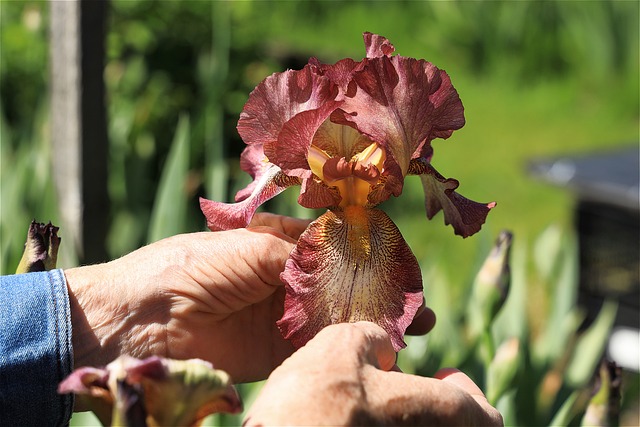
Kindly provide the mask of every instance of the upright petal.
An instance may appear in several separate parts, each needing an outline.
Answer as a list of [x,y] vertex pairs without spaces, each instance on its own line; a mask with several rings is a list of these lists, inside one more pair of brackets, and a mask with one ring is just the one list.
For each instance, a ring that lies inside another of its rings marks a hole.
[[405,176],[413,153],[424,143],[438,137],[445,138],[464,125],[464,110],[457,92],[453,87],[447,74],[427,61],[399,56],[390,57],[384,56],[370,59],[362,71],[355,73],[354,78],[359,88],[354,98],[346,98],[345,103],[341,108],[348,113],[341,117],[344,121],[353,123],[359,131],[366,134],[373,140],[388,147]]
[[343,59],[334,64],[327,64],[321,63],[317,58],[313,57],[309,59],[309,64],[316,73],[325,76],[339,87],[344,94],[349,97],[353,97],[357,89],[357,86],[353,80],[353,74],[363,68],[367,60],[357,62],[350,58]]
[[266,144],[277,140],[280,132],[285,123],[300,112],[315,109],[336,98],[339,92],[338,87],[327,78],[314,72],[311,66],[307,65],[301,70],[289,70],[285,72],[273,74],[261,82],[252,92],[241,114],[237,127],[239,133],[246,144]]
[[291,340],[296,347],[301,347],[319,331],[329,324],[367,320],[377,323],[389,333],[396,351],[404,347],[403,335],[422,302],[422,282],[420,268],[414,256],[395,225],[383,211],[351,205],[344,210],[328,211],[310,225],[300,238],[281,276],[286,287],[285,312],[278,325],[286,338]]
[[283,191],[290,186],[295,185],[300,185],[301,181],[295,177],[290,177],[286,175],[276,166],[269,163],[267,168],[253,186],[253,191],[248,197],[237,203],[228,204],[200,198],[200,207],[207,220],[207,227],[212,231],[218,231],[246,227],[249,223],[259,206]]
[[390,43],[388,39],[382,36],[368,32],[364,32],[363,36],[365,44],[366,54],[366,58],[372,58],[384,56],[390,56],[395,50],[394,46]]
[[327,119],[318,129],[313,138],[313,145],[318,148],[325,151],[331,157],[344,157],[347,161],[356,155],[374,142],[369,138],[350,126],[339,125]]
[[453,226],[455,234],[465,237],[471,236],[480,230],[490,210],[497,205],[493,202],[486,204],[474,202],[460,195],[454,191],[459,185],[458,181],[451,178],[447,179],[437,172],[425,158],[412,160],[409,173],[420,175],[425,194],[425,206],[428,219],[432,219],[436,213],[443,209],[445,224]]
[[278,136],[277,140],[264,144],[264,152],[270,162],[278,166],[288,175],[303,178],[310,178],[312,174],[307,159],[308,152],[317,131],[334,110],[340,106],[341,102],[330,101],[316,109],[300,112],[284,124]]

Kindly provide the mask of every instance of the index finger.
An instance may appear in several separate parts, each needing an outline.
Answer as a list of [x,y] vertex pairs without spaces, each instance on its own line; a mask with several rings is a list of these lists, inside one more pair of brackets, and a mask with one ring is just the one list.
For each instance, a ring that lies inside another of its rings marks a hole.
[[253,227],[266,226],[275,229],[296,240],[297,240],[311,222],[311,220],[302,219],[273,214],[265,212],[256,213],[247,227]]

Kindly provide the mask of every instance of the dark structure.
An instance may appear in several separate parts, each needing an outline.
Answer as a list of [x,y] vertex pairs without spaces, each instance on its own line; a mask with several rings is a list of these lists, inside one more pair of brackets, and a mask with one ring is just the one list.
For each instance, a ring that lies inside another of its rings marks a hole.
[[604,299],[616,299],[619,305],[615,326],[640,330],[640,147],[636,143],[615,151],[591,153],[587,155],[558,158],[533,162],[530,170],[537,177],[571,190],[577,197],[575,215],[576,225],[579,241],[580,271],[579,303],[587,309],[587,323],[595,318]]
[[94,263],[108,260],[105,243],[110,219],[107,179],[108,144],[104,81],[105,45],[107,1],[65,1],[51,3],[50,57],[51,87],[51,134],[53,150],[53,170],[64,233],[72,244],[61,248],[78,254],[80,263]]

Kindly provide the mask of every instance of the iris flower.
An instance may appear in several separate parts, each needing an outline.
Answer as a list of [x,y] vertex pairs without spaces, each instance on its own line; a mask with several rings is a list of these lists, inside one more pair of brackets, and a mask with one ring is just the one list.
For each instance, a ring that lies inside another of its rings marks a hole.
[[246,227],[261,204],[293,185],[302,185],[297,203],[307,208],[328,208],[326,212],[308,226],[292,252],[281,277],[286,289],[285,312],[278,325],[284,337],[300,348],[326,325],[365,320],[377,323],[388,332],[397,351],[404,347],[403,335],[423,301],[421,272],[415,257],[392,220],[376,206],[393,196],[400,196],[406,175],[420,175],[424,187],[426,212],[429,219],[442,209],[446,224],[452,224],[456,234],[466,237],[478,231],[495,203],[483,204],[466,199],[455,191],[459,184],[457,180],[444,177],[432,167],[432,139],[448,137],[465,123],[463,105],[447,74],[429,62],[392,54],[395,48],[385,37],[365,32],[366,57],[359,62],[348,58],[329,66],[312,57],[302,70],[289,70],[269,76],[253,90],[240,116],[237,128],[247,146],[241,156],[241,167],[253,177],[253,182],[236,194],[236,204],[226,204],[201,198],[200,205],[211,231]]

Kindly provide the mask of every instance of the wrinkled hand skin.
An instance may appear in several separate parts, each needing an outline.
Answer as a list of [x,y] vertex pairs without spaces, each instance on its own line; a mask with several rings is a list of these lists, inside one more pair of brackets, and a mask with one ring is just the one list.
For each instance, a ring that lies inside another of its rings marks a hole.
[[501,415],[487,401],[480,389],[464,373],[451,369],[439,371],[433,379],[401,373],[395,364],[395,355],[388,335],[377,325],[365,321],[354,324],[340,324],[327,327],[273,372],[251,409],[245,421],[244,426],[290,425],[409,425],[503,426]]
[[[263,213],[256,215],[248,228],[218,232],[207,232],[178,235],[156,242],[108,263],[81,267],[65,270],[71,303],[75,368],[86,366],[104,366],[123,354],[142,359],[153,355],[176,359],[202,359],[229,373],[235,383],[265,379],[275,367],[293,353],[294,347],[283,338],[275,322],[282,317],[285,291],[279,277],[296,240],[308,225],[309,221]],[[423,305],[407,331],[412,334],[424,334],[432,328],[435,321],[434,313]]]
[[259,214],[248,228],[215,233],[205,232],[174,236],[154,243],[108,263],[65,270],[71,301],[75,366],[103,366],[124,353],[140,359],[154,355],[178,359],[200,358],[212,362],[216,368],[227,371],[236,383],[263,379],[293,351],[291,344],[283,339],[275,323],[283,314],[284,291],[279,276],[298,236],[308,226],[308,221],[267,214]]

